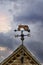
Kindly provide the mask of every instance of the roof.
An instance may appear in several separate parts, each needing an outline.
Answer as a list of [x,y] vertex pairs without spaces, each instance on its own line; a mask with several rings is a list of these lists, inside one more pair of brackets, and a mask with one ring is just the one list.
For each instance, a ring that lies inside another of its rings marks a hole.
[[[23,54],[24,58],[27,58],[31,64],[36,65],[41,65],[38,60],[35,60],[37,59],[33,56],[32,55],[30,52],[31,51],[28,51],[26,47],[24,45],[20,45],[12,54],[3,61],[2,60],[1,65],[11,65],[9,64],[13,65],[13,61],[14,62],[14,64],[16,59],[20,59],[22,56]],[[19,61],[18,60],[18,62],[19,62]]]

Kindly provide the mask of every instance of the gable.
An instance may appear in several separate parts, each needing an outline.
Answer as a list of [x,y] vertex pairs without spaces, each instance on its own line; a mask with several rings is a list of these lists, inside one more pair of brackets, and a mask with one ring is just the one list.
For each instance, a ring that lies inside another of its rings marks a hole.
[[24,45],[20,45],[12,54],[1,63],[1,65],[22,65],[20,64],[27,65],[41,65],[39,63],[32,55],[27,49]]

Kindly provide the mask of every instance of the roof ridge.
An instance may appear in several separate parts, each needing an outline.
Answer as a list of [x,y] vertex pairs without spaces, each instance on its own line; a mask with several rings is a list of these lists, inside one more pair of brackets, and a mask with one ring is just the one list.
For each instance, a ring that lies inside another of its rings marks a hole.
[[[27,54],[31,57],[32,57],[33,60],[39,65],[41,65],[37,59],[36,61],[36,58],[32,55],[30,51],[27,51],[29,50],[25,47],[26,46],[21,44],[13,53],[4,60],[1,62],[1,65],[6,62],[11,58],[13,57],[11,56],[14,56],[19,50],[24,49],[22,50],[26,51]],[[6,61],[6,59],[7,59],[7,60]]]

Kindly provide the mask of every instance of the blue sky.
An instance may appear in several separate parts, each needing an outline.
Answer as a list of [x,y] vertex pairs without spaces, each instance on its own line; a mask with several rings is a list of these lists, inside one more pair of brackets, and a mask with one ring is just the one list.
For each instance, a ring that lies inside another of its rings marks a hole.
[[7,55],[10,55],[21,43],[20,39],[18,38],[15,39],[14,35],[16,34],[18,34],[13,31],[16,27],[17,28],[18,25],[21,24],[28,24],[29,28],[30,26],[31,33],[30,31],[31,36],[29,39],[27,36],[24,42],[24,44],[28,49],[28,51],[29,49],[32,53],[40,62],[41,63],[43,64],[43,0],[0,0],[0,62],[4,60],[2,59],[6,59],[5,58],[9,56]]

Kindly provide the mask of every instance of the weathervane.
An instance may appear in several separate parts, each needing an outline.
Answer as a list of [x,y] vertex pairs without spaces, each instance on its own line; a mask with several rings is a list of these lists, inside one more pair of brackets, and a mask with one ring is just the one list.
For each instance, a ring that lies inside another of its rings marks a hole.
[[[16,31],[20,31],[22,33],[19,35],[15,35],[15,37],[21,37],[22,45],[23,46],[24,37],[26,36],[30,37],[30,30],[28,26],[29,25],[19,25],[17,30],[13,30],[16,32]],[[22,51],[21,62],[23,65],[24,61],[24,51]],[[23,31],[29,32],[29,33],[25,35],[23,32],[25,32]]]
[[[24,37],[26,36],[30,37],[30,30],[28,26],[29,25],[19,25],[17,30],[13,30],[16,31],[14,32],[21,31],[21,34],[19,35],[15,35],[15,37],[21,37],[22,43],[23,46]],[[23,31],[29,32],[29,33],[25,35],[23,32],[25,32]]]

